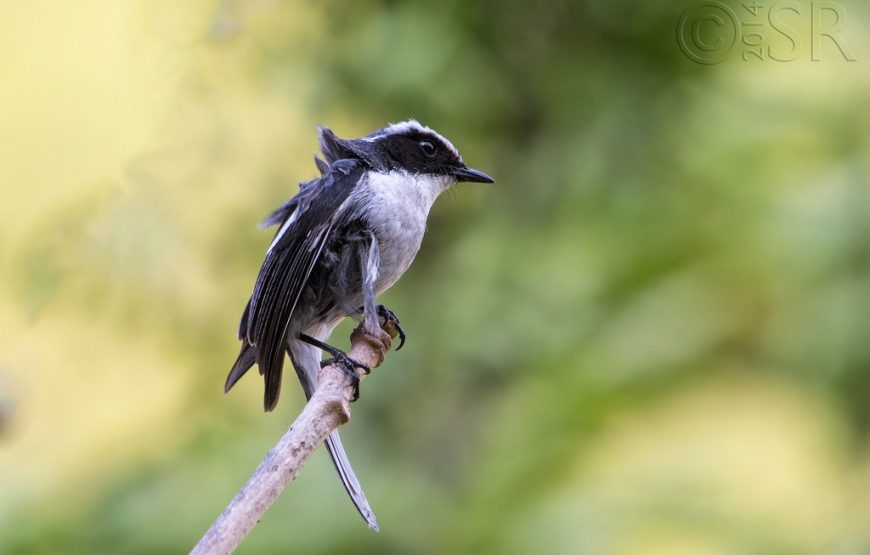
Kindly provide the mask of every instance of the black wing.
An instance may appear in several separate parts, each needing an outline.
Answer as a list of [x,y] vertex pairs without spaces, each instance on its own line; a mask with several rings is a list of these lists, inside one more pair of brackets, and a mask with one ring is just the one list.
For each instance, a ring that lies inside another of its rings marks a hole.
[[303,185],[297,195],[272,215],[282,214],[283,221],[261,267],[249,304],[242,317],[239,334],[243,342],[242,351],[227,380],[226,390],[230,388],[253,363],[257,363],[265,381],[264,407],[267,411],[273,409],[278,399],[289,323],[308,279],[341,216],[339,209],[363,176],[365,168],[361,161],[345,159],[331,164],[328,173],[321,178]]

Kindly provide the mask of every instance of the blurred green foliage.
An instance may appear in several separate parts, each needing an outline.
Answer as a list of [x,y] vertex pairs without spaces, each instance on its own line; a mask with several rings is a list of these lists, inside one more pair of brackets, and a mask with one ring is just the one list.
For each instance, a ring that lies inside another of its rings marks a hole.
[[226,398],[220,388],[236,352],[235,327],[270,237],[254,224],[314,173],[315,125],[324,122],[340,135],[359,136],[392,121],[415,117],[453,139],[469,162],[499,179],[495,187],[462,185],[436,205],[422,251],[410,273],[384,298],[410,332],[408,346],[376,370],[343,436],[384,532],[374,535],[358,520],[324,454],[318,454],[244,543],[239,553],[321,553],[860,554],[870,552],[870,199],[870,90],[866,7],[848,2],[850,39],[860,61],[847,63],[833,53],[813,64],[806,53],[792,63],[730,61],[714,66],[699,66],[682,55],[673,33],[691,2],[444,2],[96,1],[4,3],[0,31],[0,184],[0,335],[0,553],[169,553],[189,550],[297,413],[303,399],[290,379],[276,413],[261,414],[262,381],[251,375]]

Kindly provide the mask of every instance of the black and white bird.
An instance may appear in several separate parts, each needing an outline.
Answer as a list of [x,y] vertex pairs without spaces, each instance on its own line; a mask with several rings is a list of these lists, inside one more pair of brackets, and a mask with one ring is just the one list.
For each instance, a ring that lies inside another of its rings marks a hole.
[[[299,193],[264,219],[263,226],[281,225],[268,249],[240,323],[241,351],[227,378],[225,388],[227,392],[255,362],[265,381],[264,410],[274,410],[279,397],[285,352],[289,354],[307,399],[316,389],[322,350],[326,350],[355,378],[358,365],[339,350],[325,343],[340,321],[349,316],[362,320],[367,333],[379,337],[379,317],[391,318],[398,327],[398,319],[375,299],[390,287],[408,270],[422,243],[429,211],[437,197],[457,182],[494,183],[492,177],[468,167],[452,143],[433,130],[412,120],[390,125],[359,139],[341,139],[325,126],[318,129],[323,159],[314,158],[321,177],[300,184]],[[375,530],[378,524],[348,460],[337,431],[326,439],[326,446],[347,491],[366,523]]]

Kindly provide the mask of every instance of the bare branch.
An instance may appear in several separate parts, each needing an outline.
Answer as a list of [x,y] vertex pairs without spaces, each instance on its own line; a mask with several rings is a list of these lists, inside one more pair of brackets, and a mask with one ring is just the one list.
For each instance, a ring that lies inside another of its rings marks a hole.
[[[330,433],[350,420],[350,399],[353,391],[351,378],[333,364],[320,370],[318,387],[296,420],[272,450],[268,454],[241,490],[233,499],[193,549],[191,553],[195,555],[228,554],[233,552],[289,483],[295,479],[302,467],[316,449]],[[351,335],[352,346],[347,356],[373,369],[381,364],[395,334],[382,331],[381,338],[375,338],[365,333],[361,323]]]

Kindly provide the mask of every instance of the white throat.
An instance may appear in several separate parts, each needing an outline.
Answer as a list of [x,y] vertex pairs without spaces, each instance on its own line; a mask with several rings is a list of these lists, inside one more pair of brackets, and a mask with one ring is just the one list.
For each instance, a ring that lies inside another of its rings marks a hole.
[[388,172],[369,172],[368,177],[368,193],[373,195],[381,206],[393,206],[400,212],[406,211],[417,212],[425,219],[438,196],[452,185],[453,180],[446,176],[438,176],[423,174],[412,174],[405,171],[396,170]]
[[379,242],[380,258],[380,274],[375,287],[378,293],[387,289],[399,278],[410,265],[419,249],[425,232],[428,214],[437,197],[453,183],[452,178],[427,175],[415,175],[400,171],[385,172],[368,172],[366,183],[353,193],[359,197],[355,204],[365,207],[366,218]]

